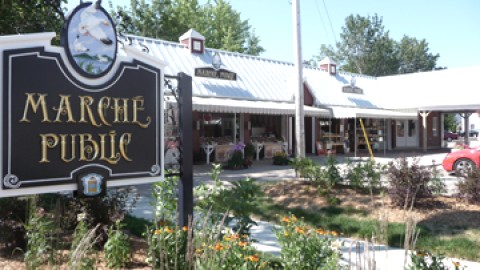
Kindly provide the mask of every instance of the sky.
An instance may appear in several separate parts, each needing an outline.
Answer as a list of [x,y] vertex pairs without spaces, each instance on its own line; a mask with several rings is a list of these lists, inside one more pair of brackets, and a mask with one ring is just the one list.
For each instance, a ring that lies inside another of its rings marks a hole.
[[[445,66],[449,68],[480,65],[480,9],[480,0],[406,0],[399,1],[373,0],[300,0],[302,58],[306,61],[319,54],[319,49],[322,44],[331,45],[340,40],[340,34],[345,22],[345,18],[351,14],[365,16],[377,14],[382,17],[385,30],[389,31],[392,38],[398,41],[405,35],[419,39],[424,39],[429,43],[430,53],[441,54],[436,66]],[[259,56],[271,59],[292,62],[294,57],[293,45],[292,0],[228,0],[233,8],[240,13],[243,20],[248,20],[255,33],[260,39],[260,44],[266,51]],[[130,0],[112,0],[114,5],[129,6]],[[70,0],[66,7],[70,11],[81,1]],[[109,0],[104,0],[102,5],[109,11]]]

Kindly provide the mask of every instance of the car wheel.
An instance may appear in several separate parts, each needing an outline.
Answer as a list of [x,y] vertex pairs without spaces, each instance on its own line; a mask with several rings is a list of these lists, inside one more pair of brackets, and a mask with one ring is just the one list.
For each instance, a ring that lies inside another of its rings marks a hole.
[[473,169],[474,165],[474,164],[470,159],[462,158],[455,162],[454,169],[457,176],[464,177],[468,176],[468,173]]

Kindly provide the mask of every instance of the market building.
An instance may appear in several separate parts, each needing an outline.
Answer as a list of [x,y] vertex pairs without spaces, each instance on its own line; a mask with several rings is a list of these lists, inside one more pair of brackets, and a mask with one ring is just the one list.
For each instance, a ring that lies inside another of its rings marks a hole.
[[[423,150],[443,147],[443,113],[462,113],[468,115],[480,110],[479,93],[473,91],[475,74],[480,74],[480,67],[444,70],[375,78],[368,76],[337,71],[336,64],[327,58],[314,67],[304,67],[304,98],[306,154],[346,153],[356,155],[367,151],[368,145],[379,154],[395,149],[414,149]],[[176,75],[180,71],[192,76],[193,92],[193,134],[194,156],[197,161],[226,161],[232,145],[241,142],[253,142],[257,149],[257,157],[271,158],[278,151],[292,152],[294,148],[294,123],[295,110],[293,84],[294,64],[249,55],[206,48],[205,39],[201,34],[192,29],[179,38],[179,43],[136,36],[129,36],[132,45],[167,63],[166,74]]]

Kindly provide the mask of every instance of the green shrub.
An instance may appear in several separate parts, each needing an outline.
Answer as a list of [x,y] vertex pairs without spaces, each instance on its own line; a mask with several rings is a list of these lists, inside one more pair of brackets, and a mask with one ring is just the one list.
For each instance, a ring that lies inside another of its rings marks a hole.
[[381,188],[381,176],[384,170],[385,170],[385,166],[375,162],[374,160],[369,159],[364,162],[357,162],[355,163],[350,160],[347,161],[346,178],[348,181],[350,186],[355,189],[360,189],[377,190]]
[[212,177],[214,181],[213,188],[203,184],[195,188],[195,194],[197,198],[196,208],[205,216],[210,216],[211,225],[217,223],[227,213],[224,221],[226,225],[230,225],[234,227],[236,231],[239,231],[243,234],[248,234],[251,227],[255,223],[250,217],[254,210],[257,202],[254,198],[260,194],[260,189],[253,179],[247,178],[243,180],[232,182],[232,188],[226,188],[219,177],[221,170],[220,165],[214,165],[212,172]]
[[286,153],[284,152],[277,152],[273,157],[273,165],[288,165],[289,163],[289,161]]
[[431,171],[427,168],[423,167],[418,164],[418,158],[415,158],[410,165],[404,156],[403,158],[396,159],[388,165],[387,173],[389,184],[388,193],[394,205],[406,207],[414,206],[418,203],[418,199],[421,198],[430,197],[432,193],[429,187],[429,183],[432,177]]
[[256,153],[256,151],[255,147],[252,143],[248,143],[245,145],[244,152],[245,158],[251,158],[255,157]]
[[293,214],[289,216],[284,216],[281,220],[281,225],[279,229],[275,229],[275,233],[281,247],[281,257],[285,269],[297,270],[310,269],[329,269],[334,270],[341,269],[339,264],[341,243],[336,238],[337,232],[324,230],[320,228],[312,228],[308,226],[301,220],[297,219]]
[[327,167],[325,176],[326,176],[328,183],[329,186],[332,187],[341,182],[342,178],[337,167],[337,162],[335,156],[331,155],[329,155],[327,159],[327,163],[326,165]]
[[465,200],[470,203],[480,204],[480,169],[474,167],[467,175],[464,179],[458,182],[457,183],[458,192],[457,196]]
[[122,231],[122,227],[119,220],[115,224],[115,229],[112,225],[109,229],[108,234],[108,239],[104,246],[104,253],[107,264],[110,269],[120,269],[126,265],[130,259],[131,247],[129,240],[129,236]]
[[240,151],[233,151],[231,155],[229,160],[227,162],[227,168],[232,169],[237,169],[244,168],[244,160],[243,153]]
[[27,236],[27,252],[25,252],[24,260],[28,269],[37,269],[46,262],[53,263],[54,255],[54,251],[52,247],[52,240],[54,233],[54,228],[52,219],[46,214],[43,208],[37,208],[33,206],[31,216],[26,226]]

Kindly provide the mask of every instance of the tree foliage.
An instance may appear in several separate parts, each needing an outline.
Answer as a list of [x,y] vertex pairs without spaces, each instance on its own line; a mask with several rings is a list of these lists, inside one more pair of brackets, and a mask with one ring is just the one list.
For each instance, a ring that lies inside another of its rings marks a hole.
[[124,7],[117,7],[113,11],[121,30],[127,33],[178,42],[178,38],[184,33],[193,28],[205,37],[207,47],[257,55],[264,52],[264,48],[260,46],[260,40],[251,27],[247,20],[242,20],[239,12],[235,11],[231,5],[225,0],[207,1],[204,5],[200,5],[197,0],[132,0],[130,8]]
[[47,32],[48,31],[59,33],[64,21],[64,11],[60,6],[67,0],[4,0],[0,2],[0,35],[7,35],[25,33]]
[[355,73],[365,74],[373,76],[380,76],[391,75],[401,73],[409,73],[436,69],[436,61],[440,58],[438,54],[433,54],[429,52],[428,43],[425,39],[420,40],[406,36],[403,37],[401,41],[397,42],[389,36],[389,31],[385,31],[382,18],[376,15],[364,17],[359,15],[351,15],[346,18],[340,37],[340,41],[336,43],[335,47],[322,45],[320,49],[320,54],[316,60],[321,60],[327,55],[339,64],[342,70]]

